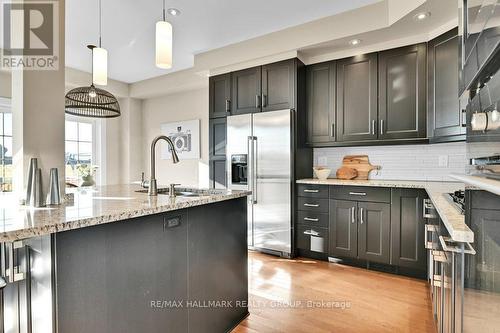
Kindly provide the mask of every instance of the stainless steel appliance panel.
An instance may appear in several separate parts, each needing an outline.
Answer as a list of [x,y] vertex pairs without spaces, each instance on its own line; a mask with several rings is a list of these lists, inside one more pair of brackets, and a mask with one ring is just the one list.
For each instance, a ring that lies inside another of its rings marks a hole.
[[[243,115],[231,116],[227,117],[227,144],[226,148],[227,178],[228,189],[237,190],[251,190],[253,181],[252,176],[252,168],[251,166],[253,157],[252,154],[252,114],[245,114]],[[248,177],[246,185],[238,184],[233,184],[232,179],[232,155],[247,155],[248,168],[247,169]],[[253,208],[252,210],[253,195],[249,195],[247,198],[248,202],[248,208],[247,212],[248,216],[248,246],[253,248]]]
[[268,249],[291,254],[291,234],[292,222],[291,199],[291,184],[292,178],[291,161],[292,149],[291,140],[292,136],[291,123],[292,110],[284,110],[280,111],[268,112],[253,115],[253,146],[255,154],[253,161],[252,170],[255,181],[253,185],[253,217],[254,247]]

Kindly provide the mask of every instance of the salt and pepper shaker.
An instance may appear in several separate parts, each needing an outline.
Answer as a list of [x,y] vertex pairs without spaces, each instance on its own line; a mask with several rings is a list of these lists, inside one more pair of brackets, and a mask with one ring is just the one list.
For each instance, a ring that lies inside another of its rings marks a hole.
[[43,192],[42,173],[40,168],[38,168],[38,158],[31,158],[28,173],[27,185],[25,203],[27,206],[38,207],[44,207],[46,204],[51,205],[57,205],[61,204],[58,168],[50,168],[50,176],[49,189],[46,197],[43,196]]
[[59,181],[58,169],[56,168],[51,168],[50,171],[50,175],[49,188],[46,201],[47,205],[59,205],[61,202],[60,192]]
[[32,203],[32,196],[35,171],[38,167],[38,162],[37,158],[31,158],[28,173],[27,187],[25,200],[25,204],[27,205],[31,205]]
[[33,188],[34,192],[34,202],[31,204],[35,207],[44,207],[45,205],[45,201],[43,195],[42,176],[41,169],[37,167],[36,171],[34,179],[35,179],[35,183]]

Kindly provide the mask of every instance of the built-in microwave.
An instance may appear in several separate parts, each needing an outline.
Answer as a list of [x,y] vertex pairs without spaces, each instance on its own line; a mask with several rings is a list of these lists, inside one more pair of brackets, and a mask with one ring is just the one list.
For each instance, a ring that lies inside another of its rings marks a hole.
[[498,65],[493,64],[500,53],[500,0],[459,0],[459,33],[461,45],[460,52],[460,92],[476,89],[478,85],[482,85],[487,76],[492,74],[491,69],[497,69]]

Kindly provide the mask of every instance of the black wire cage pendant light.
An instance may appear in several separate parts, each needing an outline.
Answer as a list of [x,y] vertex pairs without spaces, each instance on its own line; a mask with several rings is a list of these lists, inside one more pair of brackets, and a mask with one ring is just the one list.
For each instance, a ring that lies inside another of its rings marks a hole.
[[[71,90],[65,95],[65,113],[77,116],[100,118],[110,118],[119,117],[121,114],[120,107],[118,101],[114,95],[103,89],[96,88],[93,83],[90,86],[78,87]],[[89,44],[89,48],[93,48],[95,47]]]
[[104,63],[104,77],[94,74],[103,72],[95,72],[94,63],[94,49],[98,50],[102,52],[101,43],[101,2],[99,1],[99,48],[96,49],[96,46],[92,45],[87,46],[92,52],[92,84],[89,86],[75,88],[69,91],[65,97],[65,113],[77,116],[100,118],[111,118],[118,117],[121,115],[119,103],[114,95],[103,89],[94,87],[94,83],[103,85],[107,84],[106,63],[107,61],[107,51],[104,50],[105,54]]

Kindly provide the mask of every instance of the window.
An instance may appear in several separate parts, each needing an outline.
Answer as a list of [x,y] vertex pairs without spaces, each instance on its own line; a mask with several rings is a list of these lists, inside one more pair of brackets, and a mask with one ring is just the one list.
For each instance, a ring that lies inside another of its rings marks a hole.
[[12,113],[6,111],[6,107],[2,107],[0,104],[0,191],[4,192],[8,192],[12,191],[12,175],[13,171],[12,162],[12,148],[13,150],[12,141]]
[[80,181],[80,176],[77,169],[78,165],[84,165],[92,166],[96,163],[95,140],[96,124],[92,121],[86,121],[67,118],[65,125],[65,153],[66,175],[66,182],[76,185],[79,185]]

